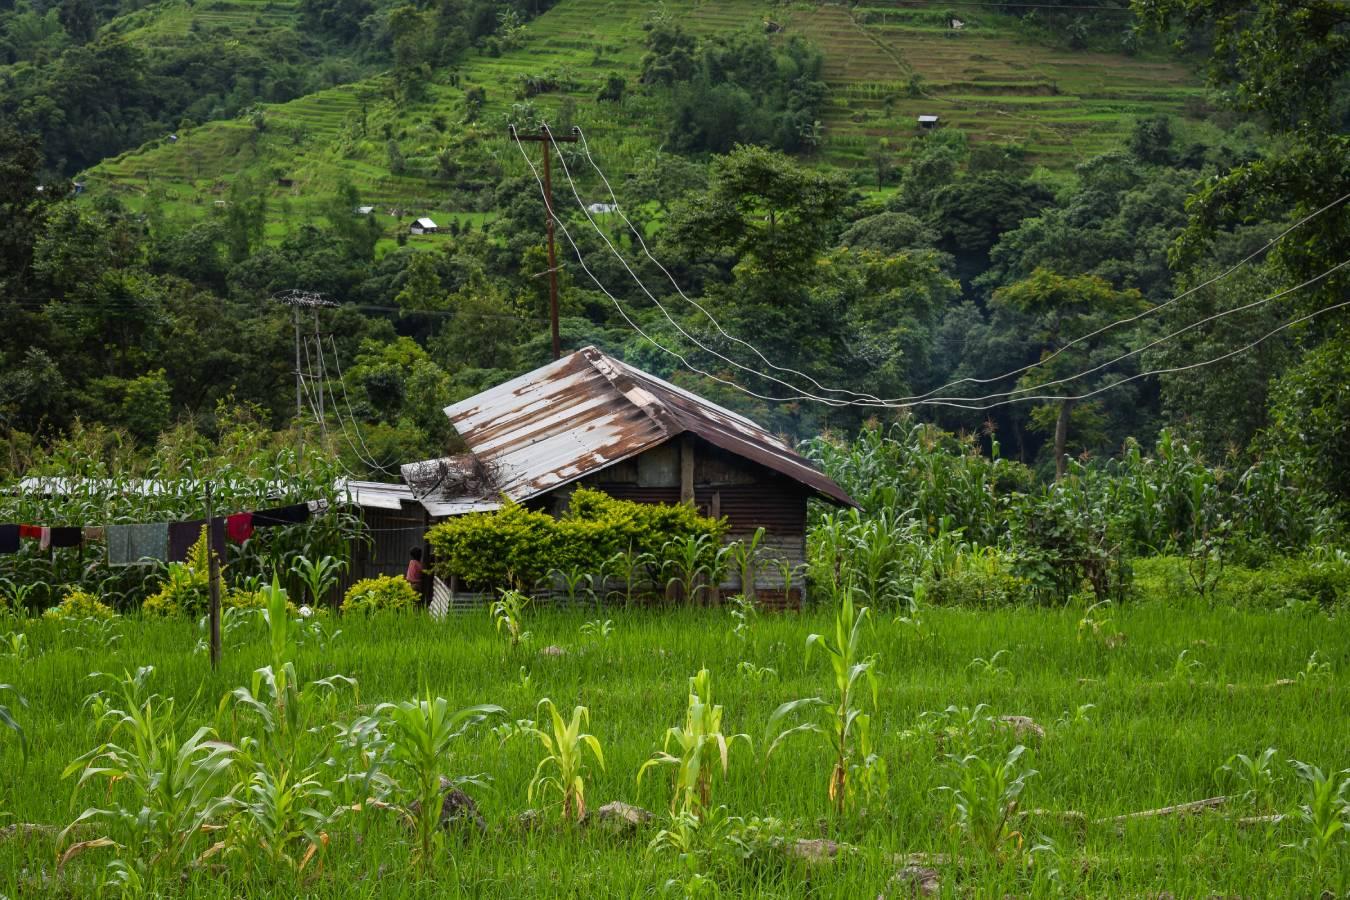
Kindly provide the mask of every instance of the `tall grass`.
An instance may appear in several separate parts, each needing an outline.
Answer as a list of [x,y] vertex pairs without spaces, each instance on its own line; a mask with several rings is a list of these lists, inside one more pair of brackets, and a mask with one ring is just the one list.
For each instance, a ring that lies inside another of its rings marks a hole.
[[[945,891],[983,896],[1117,896],[1166,890],[1178,896],[1244,893],[1264,884],[1276,895],[1307,896],[1350,888],[1350,852],[1334,823],[1342,817],[1350,704],[1339,677],[1350,665],[1348,620],[1315,612],[1257,613],[1152,599],[1113,609],[1110,628],[1125,638],[1114,645],[1079,638],[1083,609],[921,609],[923,629],[879,614],[864,633],[878,688],[868,751],[887,764],[883,786],[836,817],[825,789],[838,756],[825,742],[788,742],[765,761],[738,754],[718,777],[712,803],[744,822],[705,834],[692,873],[678,854],[645,852],[659,823],[623,833],[569,826],[551,814],[529,831],[516,824],[540,758],[537,743],[503,736],[517,729],[428,728],[427,752],[394,765],[393,748],[411,740],[380,703],[401,704],[416,726],[444,698],[444,714],[486,704],[504,706],[507,717],[533,717],[543,695],[565,708],[584,704],[606,760],[586,777],[587,807],[619,799],[660,811],[671,800],[669,781],[635,776],[670,724],[686,719],[688,674],[706,667],[716,682],[726,730],[762,734],[781,702],[822,691],[823,667],[801,659],[806,635],[833,629],[832,611],[760,617],[742,640],[725,610],[631,611],[604,641],[582,633],[584,613],[538,609],[531,622],[536,642],[513,652],[484,615],[435,622],[422,617],[353,617],[324,645],[300,637],[289,658],[302,680],[347,675],[360,689],[335,691],[294,734],[292,769],[236,763],[210,796],[235,798],[227,809],[208,810],[225,831],[193,832],[168,863],[133,864],[177,845],[150,835],[148,854],[91,845],[56,872],[57,852],[104,833],[77,828],[62,842],[36,831],[0,842],[0,894],[61,891],[86,896],[145,870],[166,895],[237,896],[651,895],[667,884],[713,884],[723,896],[890,896],[902,854],[955,853],[956,862],[937,866]],[[213,673],[190,621],[129,619],[117,644],[92,646],[76,629],[45,619],[5,626],[26,633],[32,652],[24,661],[0,656],[0,679],[29,699],[21,713],[31,755],[25,766],[16,740],[0,741],[0,811],[8,821],[65,828],[84,807],[131,803],[131,782],[78,796],[62,770],[111,739],[84,704],[92,671],[122,672],[153,665],[143,690],[172,702],[174,746],[215,723],[219,701],[273,661],[267,628],[255,623]],[[398,811],[441,778],[480,780],[463,786],[486,818],[486,833],[456,828],[426,845]],[[1274,746],[1261,808],[1286,817],[1250,826],[1239,820],[1258,812],[1222,767],[1239,752],[1251,758]],[[819,837],[822,818],[829,837],[855,848],[822,865],[782,851],[783,841]],[[1098,820],[1224,794],[1231,804],[1194,816]],[[267,820],[268,798],[288,798],[321,816],[306,834],[304,816]],[[261,761],[245,739],[261,727],[245,716],[219,736]],[[1029,716],[1045,730],[1044,739],[999,723],[1000,716]],[[266,821],[279,821],[271,851],[256,843]],[[970,661],[997,658],[1004,675],[984,675]],[[1314,652],[1331,674],[1300,678]],[[1009,799],[1008,785],[1034,767],[1022,797]],[[1027,746],[1003,778],[996,770],[1018,744]],[[1174,677],[1181,652],[1200,665]],[[104,708],[132,710],[113,693]],[[108,832],[125,847],[135,831]],[[219,841],[228,847],[191,865]]]

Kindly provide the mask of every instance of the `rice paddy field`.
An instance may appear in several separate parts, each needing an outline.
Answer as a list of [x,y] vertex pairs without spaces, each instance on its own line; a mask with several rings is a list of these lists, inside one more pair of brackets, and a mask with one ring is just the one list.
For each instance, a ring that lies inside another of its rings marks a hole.
[[[963,17],[960,31],[950,28],[945,10],[928,5],[908,7],[725,0],[670,0],[660,3],[611,0],[563,0],[523,28],[519,45],[492,56],[473,53],[454,72],[436,71],[417,100],[395,99],[392,79],[387,74],[343,84],[286,103],[264,106],[264,130],[247,119],[212,121],[105,161],[86,174],[92,190],[113,190],[135,207],[153,193],[162,207],[181,218],[211,214],[235,179],[246,175],[271,188],[273,220],[287,207],[301,219],[344,180],[356,186],[364,202],[401,216],[478,211],[489,191],[436,178],[435,156],[450,147],[461,173],[498,169],[517,176],[529,173],[506,136],[506,125],[537,115],[557,123],[564,114],[585,128],[601,164],[614,176],[633,171],[665,142],[664,115],[637,89],[644,49],[644,21],[663,12],[701,36],[770,27],[783,36],[803,36],[822,50],[829,94],[821,122],[823,139],[813,162],[856,172],[863,187],[879,149],[901,162],[917,135],[916,116],[939,115],[944,127],[961,129],[973,143],[1019,144],[1029,160],[1060,174],[1098,153],[1118,147],[1138,116],[1179,115],[1183,129],[1207,129],[1201,82],[1184,64],[1156,49],[1135,55],[1055,49],[1052,35],[1038,35],[985,5],[952,7]],[[295,17],[292,5],[234,0],[187,6],[182,0],[163,0],[116,24],[130,40],[146,43],[186,41],[192,27],[230,28],[245,35]],[[598,102],[595,97],[611,73],[624,76],[630,88],[622,103]],[[472,86],[486,89],[486,101],[474,122],[463,122],[463,93]],[[560,89],[525,100],[523,79],[548,76]],[[391,172],[386,144],[397,140],[407,161],[406,171]]]
[[[834,609],[734,618],[728,609],[563,611],[526,607],[527,637],[514,648],[481,611],[438,622],[423,615],[328,618],[321,626],[293,624],[278,658],[263,621],[231,619],[218,672],[198,649],[199,627],[188,621],[120,617],[107,624],[10,619],[1,624],[0,679],[28,700],[0,691],[27,736],[27,760],[12,732],[0,731],[0,895],[642,897],[662,896],[961,897],[1342,897],[1350,888],[1350,849],[1329,823],[1346,813],[1298,760],[1329,776],[1350,766],[1350,625],[1319,611],[1239,612],[1152,598],[1114,608],[921,609],[916,615],[871,615],[858,632],[857,661],[874,658],[875,699],[863,675],[849,703],[871,716],[865,746],[854,745],[842,814],[827,793],[835,755],[821,734],[797,732],[766,753],[773,735],[794,723],[825,722],[839,699],[828,652],[805,653],[809,633],[835,634]],[[671,818],[673,767],[656,766],[637,778],[672,726],[686,726],[689,679],[706,667],[701,701],[722,706],[720,731],[732,739],[724,775],[714,741],[698,765],[712,769],[700,820]],[[605,765],[584,751],[586,824],[564,821],[558,794],[526,795],[545,747],[519,720],[549,728],[544,696],[565,716],[583,704]],[[441,746],[421,771],[398,762],[413,740],[386,706],[420,697],[454,710],[486,703],[502,707]],[[479,780],[463,786],[484,820],[436,832],[427,854],[402,813],[417,783],[416,771]],[[143,768],[110,780],[97,771],[80,787],[81,756],[111,739],[138,757],[131,735],[154,732],[160,749]],[[291,662],[301,695],[273,705],[254,670]],[[615,800],[653,811],[654,820],[629,828],[601,820],[596,810]],[[825,701],[769,722],[780,703],[815,695]],[[172,758],[204,725],[221,742]],[[87,809],[119,809],[128,815],[92,815],[63,838],[55,835]],[[117,710],[156,724],[112,726]],[[115,686],[143,666],[139,688]],[[203,795],[222,800],[198,817]],[[197,762],[220,761],[209,779]]]

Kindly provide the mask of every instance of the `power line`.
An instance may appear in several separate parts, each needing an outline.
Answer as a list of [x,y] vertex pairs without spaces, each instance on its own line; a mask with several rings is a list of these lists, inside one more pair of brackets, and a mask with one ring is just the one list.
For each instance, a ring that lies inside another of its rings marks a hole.
[[1293,231],[1315,218],[1350,199],[1349,192],[1291,225],[1266,243],[1219,274],[1172,298],[1135,315],[1111,322],[1087,334],[1070,341],[1049,355],[1035,362],[999,375],[986,378],[968,377],[955,380],[919,395],[893,399],[901,402],[931,398],[943,391],[961,384],[988,384],[1018,375],[1047,363],[1073,346],[1125,324],[1130,324],[1152,315],[1207,287],[1229,276],[1235,271],[1282,240]]
[[[552,216],[571,246],[582,269],[613,304],[625,322],[643,338],[664,353],[673,357],[690,370],[755,398],[772,402],[783,402],[800,399],[812,399],[805,397],[782,398],[758,393],[731,380],[705,371],[689,362],[684,356],[657,341],[648,334],[631,318],[618,300],[605,286],[591,270],[585,261],[584,256],[563,220],[553,211]],[[544,189],[544,184],[536,166],[525,151],[522,143],[516,140],[516,145],[527,165],[530,169],[542,193]]]
[[968,410],[983,411],[1019,402],[1044,402],[1079,401],[1087,399],[1124,384],[1145,377],[1190,371],[1219,363],[1252,349],[1280,332],[1331,311],[1350,306],[1350,298],[1322,308],[1284,323],[1245,345],[1213,358],[1194,363],[1148,370],[1105,385],[1089,392],[1069,396],[1044,395],[1013,398],[982,406],[966,406],[939,400],[916,401],[902,405],[906,408],[921,405],[937,405]]
[[1349,258],[1333,267],[1297,285],[1244,305],[1210,315],[1160,337],[1141,347],[1129,351],[1094,367],[1065,377],[1022,388],[975,397],[957,396],[926,398],[936,400],[949,400],[975,402],[1001,397],[1033,392],[1079,379],[1144,352],[1175,337],[1227,316],[1253,309],[1296,292],[1329,276],[1350,264]]
[[[610,182],[593,158],[583,131],[578,126],[576,130],[584,152],[590,164],[605,185],[615,210],[635,236],[645,255],[652,262],[664,273],[681,298],[693,306],[706,317],[723,337],[747,347],[765,364],[775,370],[804,378],[819,390],[834,393],[842,393],[873,400],[879,399],[872,395],[841,388],[832,388],[824,386],[807,374],[790,368],[778,366],[772,362],[752,344],[727,332],[717,320],[705,307],[686,295],[675,278],[669,271],[650,251],[641,232],[626,216]],[[785,384],[772,376],[766,375],[732,362],[739,368]],[[631,269],[606,238],[606,243],[632,275]],[[584,210],[593,227],[604,236],[582,203]],[[573,180],[568,172],[569,183]],[[793,386],[787,385],[794,390],[800,390]],[[725,359],[720,354],[713,354]],[[564,169],[566,173],[566,165],[564,160]]]
[[[1003,392],[975,398],[955,397],[934,397],[940,392],[964,383],[985,384],[1003,380],[1044,365],[1070,348],[1076,345],[1120,326],[1138,321],[1180,301],[1186,297],[1227,277],[1239,268],[1272,247],[1290,233],[1309,221],[1350,199],[1349,192],[1296,222],[1220,274],[1162,303],[1129,317],[1111,322],[1088,334],[1075,338],[1042,359],[1012,371],[988,378],[962,378],[920,394],[883,400],[871,395],[845,389],[825,387],[804,373],[778,366],[771,362],[751,343],[727,333],[712,315],[701,305],[687,296],[669,271],[651,253],[640,231],[625,215],[611,184],[592,156],[584,133],[579,127],[577,131],[584,152],[592,167],[605,185],[617,212],[637,239],[645,255],[666,275],[680,296],[700,311],[725,337],[749,348],[771,368],[804,377],[820,390],[837,393],[847,393],[863,399],[856,405],[872,406],[876,405],[889,406],[917,400],[942,399],[978,401],[1004,395],[1012,392]],[[1094,369],[1066,379],[1061,379],[1021,390],[1033,391],[1092,373]],[[1265,302],[1305,286],[1330,274],[1341,266],[1336,267],[1301,285],[1260,302]],[[1158,341],[1145,347],[1112,361],[1115,362],[1154,346]],[[1210,319],[1217,318],[1246,309],[1251,305],[1219,314]],[[761,374],[752,369],[732,363],[738,367],[756,374]],[[586,210],[588,220],[596,230],[600,231]],[[606,238],[610,249],[619,255]],[[1203,324],[1207,319],[1197,323],[1193,327]],[[814,399],[808,395],[803,399]],[[1166,337],[1175,336],[1180,331]],[[773,376],[762,375],[768,379]]]
[[[758,371],[742,364],[724,355],[702,343],[699,339],[685,330],[641,279],[605,234],[598,226],[577,190],[576,184],[564,159],[562,159],[563,169],[579,206],[589,223],[639,287],[654,303],[666,319],[678,332],[700,349],[729,364],[744,371],[779,384],[791,390],[801,392],[805,399],[818,399],[825,403],[830,398],[818,398],[804,391],[795,385],[769,374]],[[543,128],[547,132],[549,127],[545,124]]]

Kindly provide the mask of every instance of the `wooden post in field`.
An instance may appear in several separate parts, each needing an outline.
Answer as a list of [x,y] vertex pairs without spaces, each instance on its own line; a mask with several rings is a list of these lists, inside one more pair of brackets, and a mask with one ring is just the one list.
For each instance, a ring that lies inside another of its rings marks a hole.
[[209,628],[210,660],[213,670],[218,668],[221,655],[221,636],[220,629],[221,607],[220,567],[213,539],[213,484],[208,481],[206,485],[206,523],[209,583]]

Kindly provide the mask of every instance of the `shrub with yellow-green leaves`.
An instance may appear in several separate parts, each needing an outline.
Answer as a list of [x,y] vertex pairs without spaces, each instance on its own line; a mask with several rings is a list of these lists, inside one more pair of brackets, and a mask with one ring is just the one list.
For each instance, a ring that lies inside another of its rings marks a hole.
[[166,576],[158,591],[146,598],[142,605],[142,612],[148,615],[170,616],[183,615],[200,615],[206,611],[209,603],[209,554],[206,529],[204,527],[202,535],[192,548],[186,561],[181,563],[173,562],[168,564]]
[[353,584],[346,594],[340,608],[342,613],[370,613],[380,611],[406,611],[417,607],[419,595],[406,579],[398,576],[378,576],[373,578],[363,579]]
[[427,539],[435,553],[437,571],[457,574],[472,585],[482,587],[506,585],[532,586],[552,570],[600,572],[613,555],[623,552],[658,555],[669,541],[706,535],[717,541],[727,528],[724,522],[699,515],[690,504],[648,504],[615,499],[600,491],[582,488],[572,493],[567,512],[558,518],[507,501],[497,512],[466,515],[451,519],[428,532]]
[[91,593],[78,589],[70,590],[58,605],[45,611],[44,617],[48,619],[61,620],[74,620],[90,618],[109,619],[116,615],[113,609],[100,601]]

